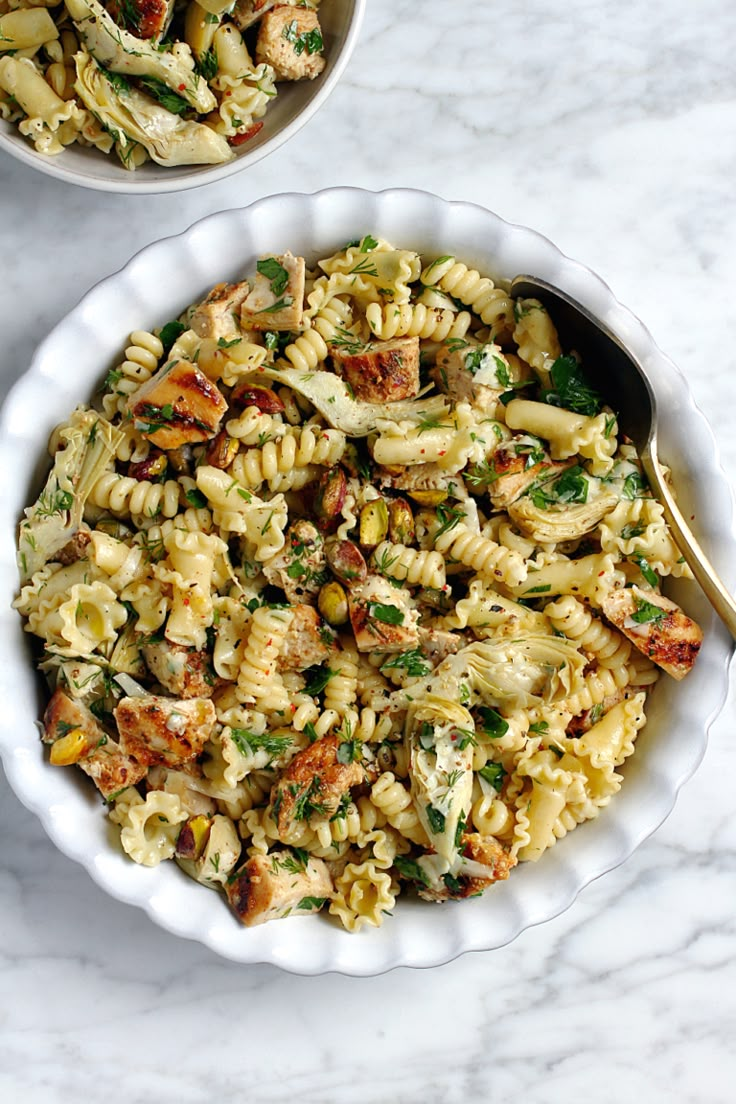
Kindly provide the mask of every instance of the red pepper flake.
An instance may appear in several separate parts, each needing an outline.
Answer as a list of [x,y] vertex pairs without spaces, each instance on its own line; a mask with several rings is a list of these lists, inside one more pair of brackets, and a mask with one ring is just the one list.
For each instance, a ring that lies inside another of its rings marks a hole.
[[179,92],[180,91],[185,91],[186,89],[186,85],[185,83],[181,83],[178,87]]
[[439,456],[443,456],[446,454],[446,450],[440,450],[438,453]]
[[228,141],[231,146],[238,146],[246,142],[256,135],[261,130],[264,124],[260,121],[255,123],[245,131],[230,137]]
[[183,603],[186,607],[190,605],[190,600],[187,596],[183,598]]

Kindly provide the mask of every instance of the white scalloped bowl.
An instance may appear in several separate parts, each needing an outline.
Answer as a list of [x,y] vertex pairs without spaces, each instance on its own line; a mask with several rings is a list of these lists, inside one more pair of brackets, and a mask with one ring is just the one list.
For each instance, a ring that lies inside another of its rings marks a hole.
[[694,587],[688,589],[687,606],[705,629],[705,642],[695,669],[682,684],[664,678],[656,685],[636,755],[626,764],[624,789],[598,819],[583,825],[545,854],[539,863],[523,865],[480,898],[438,906],[402,897],[381,929],[348,935],[322,916],[285,920],[246,930],[236,922],[222,899],[185,877],[172,862],[150,870],[131,863],[110,838],[102,803],[81,772],[49,768],[34,724],[42,709],[42,691],[31,666],[28,638],[10,605],[16,592],[15,532],[22,509],[36,494],[47,462],[45,447],[51,428],[80,401],[88,398],[120,352],[130,331],[163,323],[220,280],[238,278],[253,269],[257,254],[290,250],[314,259],[370,232],[431,255],[451,253],[493,277],[531,272],[568,290],[622,338],[638,356],[652,380],[661,413],[660,451],[671,465],[685,514],[695,516],[695,529],[727,584],[734,584],[736,561],[732,500],[711,431],[690,396],[685,379],[657,347],[646,329],[590,270],[563,255],[548,239],[471,204],[447,202],[424,192],[397,190],[375,193],[340,187],[311,195],[285,194],[205,218],[182,234],[147,246],[119,272],[96,285],[40,346],[29,369],[7,398],[0,427],[0,469],[16,475],[6,485],[0,508],[0,575],[3,591],[0,634],[5,660],[0,671],[0,748],[9,782],[23,803],[39,816],[55,845],[86,868],[110,895],[145,909],[156,923],[175,934],[203,942],[222,956],[240,962],[269,962],[296,973],[338,972],[369,976],[399,966],[425,967],[446,962],[466,951],[497,948],[568,907],[585,884],[624,861],[670,812],[678,790],[695,769],[705,751],[708,728],[726,700],[731,640]]
[[192,165],[167,168],[150,161],[134,172],[125,169],[115,155],[106,155],[95,149],[72,145],[56,156],[47,156],[36,152],[32,144],[19,133],[17,124],[0,119],[0,149],[32,168],[68,183],[102,191],[135,194],[154,194],[181,191],[222,180],[251,166],[283,145],[305,125],[326,101],[341,77],[357,43],[368,0],[322,0],[320,7],[320,23],[324,36],[326,65],[322,74],[313,81],[283,82],[279,85],[278,95],[265,114],[261,132],[237,150],[234,159],[222,165]]

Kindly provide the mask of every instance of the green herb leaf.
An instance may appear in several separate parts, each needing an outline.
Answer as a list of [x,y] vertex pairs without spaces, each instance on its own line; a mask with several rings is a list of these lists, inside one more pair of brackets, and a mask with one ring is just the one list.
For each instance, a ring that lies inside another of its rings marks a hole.
[[187,101],[171,89],[163,82],[155,77],[140,77],[140,83],[143,88],[167,110],[176,115],[181,115],[190,109]]
[[305,671],[306,680],[304,688],[304,691],[311,696],[315,696],[322,692],[332,677],[333,677],[339,672],[319,666],[312,666]]
[[204,509],[207,505],[207,498],[201,491],[195,488],[191,488],[185,492],[185,497],[187,502],[196,509]]
[[395,606],[377,603],[369,603],[369,615],[382,623],[392,625],[401,625],[404,621],[404,613]]
[[394,866],[402,877],[426,886],[430,885],[428,876],[418,862],[405,856],[397,855],[394,860]]
[[601,396],[590,386],[578,361],[573,356],[561,356],[553,363],[550,373],[553,388],[542,392],[542,400],[550,404],[560,406],[577,413],[589,416],[599,414],[602,404]]
[[508,722],[494,709],[482,706],[477,709],[482,721],[482,730],[485,736],[491,739],[496,739],[505,735],[509,727]]
[[420,648],[418,647],[395,655],[385,661],[381,666],[381,670],[403,669],[408,677],[421,677],[429,674],[431,668]]
[[257,262],[257,272],[270,281],[271,290],[276,297],[281,296],[289,281],[289,276],[288,272],[275,257],[268,257]]
[[169,351],[179,337],[186,329],[185,325],[178,321],[170,321],[161,328],[158,336],[163,346],[164,356],[168,355]]
[[322,908],[327,899],[326,897],[304,896],[296,906],[298,910],[316,910]]
[[442,812],[430,804],[428,804],[425,809],[426,814],[431,830],[433,834],[440,834],[444,832],[446,823],[446,817]]
[[636,598],[636,611],[631,614],[631,620],[637,623],[642,624],[664,620],[668,615],[669,612],[659,606],[640,598]]
[[501,764],[497,763],[488,763],[478,771],[478,774],[495,788],[497,792],[500,792],[506,772]]

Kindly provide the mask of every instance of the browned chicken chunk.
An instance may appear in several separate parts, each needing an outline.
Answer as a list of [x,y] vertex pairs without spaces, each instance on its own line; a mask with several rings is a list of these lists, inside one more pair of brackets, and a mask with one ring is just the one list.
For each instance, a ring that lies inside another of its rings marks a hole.
[[70,750],[61,761],[69,763],[75,762],[93,781],[102,794],[107,798],[130,785],[134,785],[143,778],[146,768],[126,754],[102,727],[88,708],[58,689],[52,695],[45,712],[43,740],[53,745],[66,737]]
[[257,263],[257,272],[252,289],[241,305],[241,325],[244,330],[251,329],[262,331],[296,330],[301,327],[305,284],[305,260],[288,252],[277,256],[262,256]]
[[290,915],[303,916],[318,911],[331,895],[333,888],[328,868],[323,860],[311,858],[304,862],[302,857],[289,850],[281,850],[268,855],[255,855],[226,883],[226,893],[233,912],[244,925],[250,927]]
[[278,826],[279,839],[287,843],[298,837],[305,823],[312,816],[330,816],[336,811],[343,795],[363,780],[364,774],[362,766],[340,750],[344,742],[336,732],[323,737],[296,754],[272,790],[271,799],[272,812]]
[[639,651],[676,679],[681,680],[693,667],[702,643],[703,635],[700,627],[673,602],[661,594],[635,587],[615,590],[601,601],[601,609],[606,618],[626,636]]
[[322,664],[334,649],[333,634],[325,625],[315,608],[304,603],[299,603],[291,607],[294,615],[291,621],[279,655],[278,664],[280,670],[302,671],[311,666]]
[[156,764],[175,766],[198,757],[211,734],[216,720],[215,708],[211,701],[198,698],[176,699],[153,695],[122,698],[114,712],[119,732],[121,748],[146,767]]
[[186,699],[210,697],[214,691],[216,680],[208,653],[191,649],[185,646],[163,640],[143,645],[142,650],[147,667],[163,687],[177,697]]
[[190,322],[191,327],[201,338],[224,339],[233,338],[240,335],[239,318],[241,304],[250,292],[249,284],[244,281],[236,284],[220,283],[214,287],[203,302],[196,307]]
[[216,386],[194,365],[186,361],[173,360],[164,365],[132,395],[127,408],[141,432],[155,445],[164,450],[175,449],[184,444],[201,442],[215,436],[227,408],[226,400]]
[[416,647],[419,642],[418,615],[410,604],[407,592],[392,586],[383,576],[370,575],[364,584],[352,588],[348,593],[349,615],[358,651],[379,653],[398,652]]
[[326,63],[322,55],[323,41],[318,17],[315,10],[294,5],[282,5],[264,14],[260,25],[255,54],[256,64],[267,63],[273,67],[277,80],[292,80],[313,79],[321,73]]
[[353,354],[334,345],[330,349],[335,370],[350,386],[356,399],[367,402],[386,403],[415,397],[419,389],[419,337],[404,337],[386,341],[368,343],[362,351]]

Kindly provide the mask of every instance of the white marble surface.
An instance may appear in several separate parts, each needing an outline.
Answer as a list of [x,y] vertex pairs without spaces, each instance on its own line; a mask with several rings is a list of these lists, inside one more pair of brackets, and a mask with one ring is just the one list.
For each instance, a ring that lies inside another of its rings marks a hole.
[[[461,1101],[728,1104],[736,1098],[736,830],[732,797],[736,763],[732,697],[712,732],[706,757],[665,824],[625,865],[586,889],[567,913],[496,952],[469,956],[429,972],[398,971],[376,979],[298,978],[269,967],[239,968],[159,930],[141,913],[107,898],[79,868],[55,851],[37,823],[0,779],[0,1099],[27,1104],[124,1099],[132,1104],[331,1102],[453,1104]],[[25,368],[36,343],[96,280],[117,268],[139,247],[220,208],[238,206],[269,192],[341,184],[424,187],[447,197],[473,200],[548,234],[568,253],[596,268],[684,371],[719,440],[726,471],[736,479],[736,374],[729,337],[736,329],[732,268],[736,247],[736,73],[732,57],[736,10],[718,1],[589,0],[564,6],[545,0],[507,7],[468,0],[370,0],[362,41],[339,89],[301,135],[246,175],[177,197],[113,197],[64,186],[0,156],[5,294],[1,297],[2,395]]]

